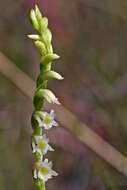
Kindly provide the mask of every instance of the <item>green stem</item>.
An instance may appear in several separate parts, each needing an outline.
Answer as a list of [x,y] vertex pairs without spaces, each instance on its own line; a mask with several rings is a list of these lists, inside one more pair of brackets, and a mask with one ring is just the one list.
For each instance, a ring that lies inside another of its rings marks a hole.
[[44,181],[40,179],[36,179],[35,182],[35,183],[39,190],[45,190],[46,189],[45,186],[45,182]]

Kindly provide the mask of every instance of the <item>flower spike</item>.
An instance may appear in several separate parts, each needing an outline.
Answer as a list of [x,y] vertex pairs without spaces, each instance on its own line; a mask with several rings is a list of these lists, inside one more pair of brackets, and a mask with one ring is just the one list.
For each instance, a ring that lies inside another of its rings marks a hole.
[[51,90],[47,89],[47,84],[48,80],[52,78],[60,80],[64,79],[63,78],[60,74],[56,72],[51,70],[51,66],[52,62],[60,57],[57,54],[53,53],[53,48],[51,43],[52,39],[52,34],[49,28],[48,27],[48,19],[45,17],[43,17],[37,5],[35,5],[34,10],[33,8],[30,12],[30,20],[34,28],[38,33],[39,34],[32,34],[28,35],[28,39],[29,38],[36,41],[34,43],[38,49],[41,56],[40,63],[40,73],[37,79],[36,83],[37,88],[35,92],[33,100],[34,106],[34,111],[31,118],[32,130],[33,128],[32,141],[31,143],[32,147],[32,151],[36,158],[36,161],[34,165],[33,172],[33,177],[37,186],[39,190],[45,190],[45,182],[47,182],[51,177],[59,175],[53,170],[52,169],[52,162],[48,162],[48,159],[44,159],[44,155],[49,151],[54,151],[54,150],[49,144],[49,140],[44,133],[42,135],[43,129],[48,130],[52,128],[54,126],[58,126],[57,122],[54,120],[55,116],[54,110],[51,110],[49,114],[45,111],[43,106],[44,100],[46,100],[50,103],[53,103],[60,104],[57,97],[54,94]]

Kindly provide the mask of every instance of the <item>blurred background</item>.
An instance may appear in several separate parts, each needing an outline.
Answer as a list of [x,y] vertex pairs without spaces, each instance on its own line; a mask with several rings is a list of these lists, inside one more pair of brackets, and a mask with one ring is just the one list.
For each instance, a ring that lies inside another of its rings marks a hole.
[[[53,69],[62,74],[65,79],[61,82],[53,80],[49,81],[48,87],[53,90],[64,106],[72,112],[93,131],[118,150],[125,156],[127,156],[127,63],[127,0],[36,0],[0,0],[0,51],[17,67],[35,81],[39,71],[39,62],[40,56],[32,41],[27,38],[27,34],[30,34],[34,32],[29,20],[29,12],[36,2],[42,12],[49,20],[49,26],[53,34],[53,42],[54,52],[61,56],[60,60],[53,64]],[[30,136],[32,132],[30,121],[31,114],[33,110],[32,100],[23,93],[4,76],[0,70],[0,190],[13,190],[36,189],[32,177],[31,170],[34,158],[31,152],[30,141]],[[48,153],[48,158],[53,161],[55,170],[59,173],[59,176],[48,181],[46,190],[127,190],[127,179],[115,169],[104,161],[86,146],[81,143],[74,135],[65,130],[61,124],[58,129],[52,129],[49,135],[53,146],[56,151],[53,153]],[[18,79],[14,76],[15,81]],[[78,131],[78,123],[76,128]]]

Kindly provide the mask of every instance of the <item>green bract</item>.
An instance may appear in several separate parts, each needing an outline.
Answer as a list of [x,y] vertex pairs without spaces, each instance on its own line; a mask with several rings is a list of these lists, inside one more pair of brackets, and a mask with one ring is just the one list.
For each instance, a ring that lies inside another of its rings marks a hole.
[[48,159],[43,159],[44,154],[46,154],[48,150],[49,151],[54,151],[48,143],[48,140],[45,135],[46,134],[42,135],[43,127],[46,131],[53,127],[51,126],[56,126],[58,125],[56,121],[54,120],[55,116],[54,110],[52,110],[48,114],[45,110],[44,112],[43,104],[44,100],[48,101],[49,103],[53,103],[60,104],[58,100],[54,94],[51,90],[47,89],[47,84],[48,80],[52,78],[60,80],[64,79],[63,78],[60,74],[56,72],[51,70],[51,66],[52,62],[53,61],[59,58],[59,56],[53,52],[52,43],[51,45],[52,38],[52,34],[48,27],[48,19],[45,17],[43,17],[37,5],[35,5],[34,10],[33,8],[30,12],[30,20],[35,30],[37,30],[38,34],[34,34],[28,35],[29,38],[35,40],[35,45],[38,49],[41,56],[40,63],[40,73],[38,77],[37,78],[36,84],[37,88],[35,92],[33,100],[34,106],[34,111],[31,118],[31,122],[33,131],[32,140],[32,150],[35,156],[37,161],[34,165],[33,172],[33,176],[36,184],[39,190],[45,190],[45,182],[53,176],[55,176],[58,174],[53,170],[52,169],[52,162],[48,162]]

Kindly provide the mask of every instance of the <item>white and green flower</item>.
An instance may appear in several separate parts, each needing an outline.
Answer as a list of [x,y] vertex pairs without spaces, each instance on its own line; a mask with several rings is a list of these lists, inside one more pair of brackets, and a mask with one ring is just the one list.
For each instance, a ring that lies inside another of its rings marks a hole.
[[40,92],[43,97],[50,103],[54,103],[59,105],[61,103],[58,101],[58,97],[57,99],[56,97],[51,90],[47,89],[40,89]]
[[48,159],[46,159],[42,162],[37,162],[35,168],[34,169],[34,173],[33,174],[35,179],[40,178],[38,179],[42,179],[45,183],[48,179],[52,178],[52,176],[57,176],[58,174],[53,170],[52,169],[52,162],[50,162],[52,161],[48,162]]
[[58,126],[57,122],[54,120],[55,116],[54,110],[51,110],[50,113],[46,113],[44,116],[42,123],[42,125],[45,129],[49,129],[53,126]]
[[42,137],[42,135],[34,136],[32,140],[32,145],[33,153],[37,152],[41,154],[39,155],[44,155],[48,152],[46,151],[54,151],[54,149],[47,143],[49,142],[48,137],[47,139],[45,133]]
[[[43,89],[41,88],[35,92],[35,97],[38,98],[36,97],[40,98],[44,98],[50,103],[54,103],[52,104],[56,103],[54,104],[60,104],[60,103],[52,91],[48,89]],[[40,46],[40,42],[41,44],[42,42],[37,41],[34,43],[37,43],[38,42]]]
[[55,116],[54,110],[51,110],[50,113],[44,112],[43,113],[43,117],[42,115],[43,119],[38,116],[40,115],[35,114],[35,118],[38,122],[40,127],[44,127],[45,129],[49,129],[53,126],[58,126],[57,122],[54,120]]

